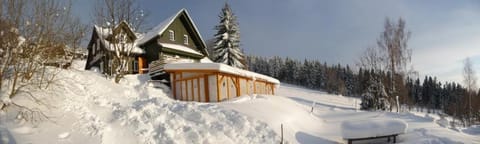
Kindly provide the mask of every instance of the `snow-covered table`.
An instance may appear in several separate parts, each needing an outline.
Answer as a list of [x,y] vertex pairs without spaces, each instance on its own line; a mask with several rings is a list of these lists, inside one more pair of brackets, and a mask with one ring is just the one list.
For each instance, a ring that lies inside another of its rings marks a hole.
[[342,122],[341,126],[342,136],[350,144],[354,141],[381,138],[387,137],[389,142],[391,137],[393,137],[393,142],[396,143],[396,136],[405,133],[407,128],[407,123],[401,120],[393,119],[367,119],[363,120],[350,120]]

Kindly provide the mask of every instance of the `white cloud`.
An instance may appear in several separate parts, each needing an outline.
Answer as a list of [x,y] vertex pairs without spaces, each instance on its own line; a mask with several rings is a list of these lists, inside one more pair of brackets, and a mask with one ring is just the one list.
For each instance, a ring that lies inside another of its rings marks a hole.
[[[441,23],[429,22],[432,25],[425,25],[417,27],[420,33],[414,33],[412,40],[413,55],[412,58],[417,70],[422,74],[425,75],[437,76],[439,80],[446,81],[455,81],[461,83],[462,81],[462,76],[463,60],[468,57],[476,57],[480,56],[480,29],[478,23],[480,23],[480,10],[467,6],[451,10],[441,19]],[[480,64],[480,58],[473,62],[474,66],[478,68]],[[480,74],[477,68],[477,76]]]

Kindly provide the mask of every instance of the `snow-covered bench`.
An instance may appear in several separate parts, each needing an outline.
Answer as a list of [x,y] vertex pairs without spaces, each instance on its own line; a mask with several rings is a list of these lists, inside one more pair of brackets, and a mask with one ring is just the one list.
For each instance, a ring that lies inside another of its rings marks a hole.
[[396,136],[405,133],[407,128],[407,123],[401,120],[391,119],[367,119],[363,120],[350,120],[342,122],[341,127],[342,135],[343,139],[347,140],[349,144],[351,144],[353,141],[364,140],[382,138],[388,138],[388,141],[390,141],[390,138],[393,138],[393,143],[397,142],[396,141]]

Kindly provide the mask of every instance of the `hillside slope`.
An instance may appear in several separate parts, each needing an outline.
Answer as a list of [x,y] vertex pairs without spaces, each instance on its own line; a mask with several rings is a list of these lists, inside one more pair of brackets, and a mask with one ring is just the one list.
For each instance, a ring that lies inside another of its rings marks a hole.
[[[356,98],[334,95],[319,91],[311,90],[296,86],[283,84],[278,90],[275,96],[253,96],[240,98],[229,103],[221,103],[220,105],[229,109],[232,109],[265,122],[278,133],[280,133],[280,124],[284,124],[284,136],[286,140],[295,143],[309,144],[322,143],[343,143],[345,142],[341,136],[341,130],[340,126],[343,121],[348,120],[387,119],[399,119],[407,122],[408,126],[407,133],[400,135],[397,142],[404,143],[441,144],[470,143],[480,143],[480,127],[478,126],[462,129],[452,129],[445,125],[443,121],[438,115],[415,112],[409,112],[399,113],[379,111],[377,112],[371,112],[358,110],[361,100]],[[367,143],[385,143],[387,139],[379,139],[377,140],[367,141]],[[311,110],[313,103],[315,103],[313,113],[309,114]]]
[[[148,75],[129,75],[120,84],[116,84],[112,81],[94,72],[82,70],[84,61],[77,61],[72,69],[62,71],[58,76],[58,81],[47,90],[37,91],[31,90],[32,94],[39,95],[47,99],[50,109],[45,109],[46,113],[51,117],[51,121],[45,121],[37,124],[16,120],[15,109],[2,113],[0,121],[0,133],[3,143],[15,142],[20,143],[104,143],[108,144],[157,143],[165,144],[172,143],[277,143],[279,138],[266,124],[243,115],[235,111],[221,108],[215,104],[175,101],[168,97],[168,91],[149,86],[147,82]],[[29,101],[24,97],[18,97],[13,101]]]

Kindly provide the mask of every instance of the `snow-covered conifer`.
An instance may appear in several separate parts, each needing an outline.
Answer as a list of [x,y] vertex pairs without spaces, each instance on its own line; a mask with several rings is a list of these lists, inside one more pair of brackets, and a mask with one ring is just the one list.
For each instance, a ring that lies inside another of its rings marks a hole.
[[380,79],[376,76],[371,76],[368,82],[368,85],[365,93],[363,95],[362,93],[362,98],[361,109],[366,110],[386,110],[390,108],[390,104],[388,100],[388,96],[385,90],[385,88],[383,84]]
[[232,66],[244,69],[246,69],[246,64],[245,60],[244,55],[240,47],[239,32],[239,26],[236,18],[227,2],[225,5],[220,15],[219,14],[220,20],[220,24],[214,28],[219,31],[215,35],[214,55],[214,61],[219,63],[223,63]]

